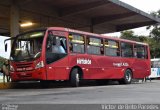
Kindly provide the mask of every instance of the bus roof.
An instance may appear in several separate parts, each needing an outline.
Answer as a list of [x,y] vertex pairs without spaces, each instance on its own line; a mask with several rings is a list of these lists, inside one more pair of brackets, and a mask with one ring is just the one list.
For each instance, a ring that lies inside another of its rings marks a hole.
[[148,45],[147,46],[149,45],[146,43],[139,42],[130,40],[117,38],[109,36],[106,36],[99,34],[92,33],[81,31],[68,28],[60,27],[48,27],[48,30],[53,30],[66,31],[75,33],[88,35],[97,37],[106,38],[113,40],[122,41],[132,43],[144,45]]

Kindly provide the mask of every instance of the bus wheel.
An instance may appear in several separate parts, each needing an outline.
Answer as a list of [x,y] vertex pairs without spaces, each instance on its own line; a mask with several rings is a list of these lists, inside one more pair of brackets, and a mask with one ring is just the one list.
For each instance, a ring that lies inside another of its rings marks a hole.
[[71,86],[76,87],[80,86],[79,85],[80,80],[80,76],[78,72],[78,69],[76,68],[74,68],[71,73],[70,80]]
[[123,84],[130,84],[132,80],[132,71],[129,69],[128,69],[125,71],[124,78],[118,81],[120,82],[118,83]]

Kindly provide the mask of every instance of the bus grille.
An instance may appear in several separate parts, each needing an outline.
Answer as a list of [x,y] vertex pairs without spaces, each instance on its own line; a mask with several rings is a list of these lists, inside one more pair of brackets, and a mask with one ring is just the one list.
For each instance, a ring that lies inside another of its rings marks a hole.
[[16,71],[29,71],[33,70],[33,63],[27,63],[23,64],[16,64],[16,69],[17,67]]

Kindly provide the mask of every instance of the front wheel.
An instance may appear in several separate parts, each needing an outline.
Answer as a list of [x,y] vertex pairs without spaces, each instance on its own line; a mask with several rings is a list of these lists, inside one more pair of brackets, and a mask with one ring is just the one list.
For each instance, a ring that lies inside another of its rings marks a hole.
[[74,68],[71,73],[70,79],[71,85],[71,86],[76,87],[80,86],[79,85],[80,80],[80,76],[78,72],[78,69],[76,68]]
[[132,71],[129,69],[127,69],[124,74],[124,78],[120,80],[119,81],[120,84],[130,84],[132,80]]

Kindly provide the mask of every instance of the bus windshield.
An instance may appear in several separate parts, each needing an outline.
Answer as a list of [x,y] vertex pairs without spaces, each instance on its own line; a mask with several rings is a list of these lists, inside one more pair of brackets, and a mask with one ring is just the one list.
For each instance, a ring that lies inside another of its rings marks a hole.
[[16,38],[13,43],[13,45],[11,53],[11,59],[9,60],[20,61],[30,61],[34,59],[39,58],[41,55],[42,44],[45,32],[46,31],[33,31],[35,32],[31,32],[21,35],[20,35],[17,37]]

